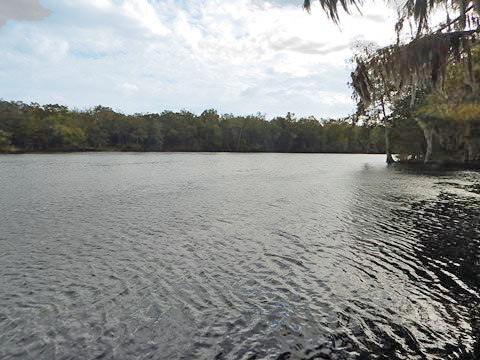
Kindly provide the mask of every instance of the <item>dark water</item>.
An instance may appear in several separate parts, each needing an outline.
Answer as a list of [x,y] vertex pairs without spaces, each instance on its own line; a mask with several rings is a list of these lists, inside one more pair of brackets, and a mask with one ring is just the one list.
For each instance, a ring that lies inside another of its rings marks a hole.
[[73,154],[0,156],[0,359],[253,359],[473,359],[479,354],[480,230],[480,174],[470,172],[424,173],[385,167],[383,156],[353,155],[235,154]]

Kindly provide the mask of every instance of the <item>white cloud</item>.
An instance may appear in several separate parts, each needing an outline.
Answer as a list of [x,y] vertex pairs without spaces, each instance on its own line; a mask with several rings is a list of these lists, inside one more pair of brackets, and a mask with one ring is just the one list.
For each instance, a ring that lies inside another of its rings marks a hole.
[[156,35],[165,35],[169,33],[169,29],[164,26],[160,20],[155,10],[151,4],[146,0],[125,0],[122,5],[122,9],[126,15],[136,20],[146,28]]
[[119,87],[120,89],[125,95],[130,96],[134,94],[139,91],[139,87],[137,85],[129,83],[122,83]]
[[181,37],[183,41],[184,41],[190,46],[195,49],[198,49],[199,43],[202,40],[203,36],[200,29],[194,26],[189,22],[189,18],[188,14],[184,11],[179,11],[176,20],[174,24],[174,28],[175,34]]
[[[102,104],[130,112],[188,109],[198,111],[213,107],[222,112],[247,113],[262,112],[272,116],[292,111],[298,115],[335,116],[345,115],[354,108],[347,85],[349,70],[345,64],[355,42],[374,39],[382,45],[394,38],[393,26],[395,11],[380,3],[364,7],[364,16],[345,17],[340,28],[327,19],[317,5],[309,16],[301,7],[301,0],[293,1],[288,5],[250,0],[161,0],[43,0],[44,4],[53,14],[39,23],[11,22],[0,29],[0,47],[6,51],[0,67],[0,94],[4,98],[43,102],[61,98],[67,105],[84,107]],[[17,80],[29,78],[29,85]]]
[[92,6],[102,9],[107,9],[112,8],[113,4],[112,4],[111,0],[89,0],[89,4]]

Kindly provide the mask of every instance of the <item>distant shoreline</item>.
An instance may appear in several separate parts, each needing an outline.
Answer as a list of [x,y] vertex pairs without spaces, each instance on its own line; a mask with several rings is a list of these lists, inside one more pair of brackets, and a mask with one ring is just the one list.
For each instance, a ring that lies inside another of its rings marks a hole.
[[205,110],[199,115],[186,111],[126,115],[101,106],[82,111],[72,110],[57,104],[43,105],[18,102],[9,102],[0,100],[0,153],[18,153],[108,151],[163,152],[167,151],[186,152],[240,152],[317,153],[385,153],[385,129],[381,123],[357,124],[351,118],[337,119],[296,118],[292,113],[268,120],[262,115],[237,116],[230,114],[218,114],[216,110]]
[[368,153],[362,152],[308,152],[294,151],[290,152],[268,151],[224,151],[226,150],[210,151],[173,150],[157,151],[153,150],[117,149],[77,149],[75,150],[40,150],[36,151],[28,150],[0,151],[0,155],[14,155],[37,154],[72,154],[77,153],[81,154],[86,153],[109,153],[107,152],[116,153],[211,153],[246,154],[289,154],[328,154],[373,155],[385,155],[380,152],[372,152]]

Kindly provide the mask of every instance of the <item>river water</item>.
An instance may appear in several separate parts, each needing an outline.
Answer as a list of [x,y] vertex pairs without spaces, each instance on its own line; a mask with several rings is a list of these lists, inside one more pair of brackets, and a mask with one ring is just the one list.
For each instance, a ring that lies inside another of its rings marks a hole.
[[385,166],[383,155],[283,154],[151,154],[99,153],[77,154],[0,156],[0,359],[426,359],[473,359],[479,355],[480,229],[480,174],[472,172],[422,172]]

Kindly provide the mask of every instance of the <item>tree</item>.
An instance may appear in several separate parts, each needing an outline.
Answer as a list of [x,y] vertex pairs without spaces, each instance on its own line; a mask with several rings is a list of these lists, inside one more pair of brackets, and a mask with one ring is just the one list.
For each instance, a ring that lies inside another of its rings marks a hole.
[[[437,95],[430,100],[436,104],[444,103],[441,93],[445,94],[445,85],[451,77],[449,70],[454,65],[462,74],[462,84],[456,84],[456,90],[468,87],[470,94],[478,99],[480,75],[476,69],[479,59],[474,56],[477,50],[476,40],[477,34],[480,30],[480,5],[479,1],[461,0],[408,0],[401,12],[398,21],[395,26],[398,36],[395,44],[355,57],[355,69],[352,73],[352,89],[365,110],[374,103],[379,93],[389,99],[393,88],[394,101],[409,94],[413,97],[418,89],[426,89]],[[427,111],[419,114],[419,123],[424,130],[427,147],[424,161],[430,161],[433,144],[434,124],[440,120],[437,115]],[[361,0],[319,0],[320,4],[334,22],[338,22],[340,8],[349,13],[352,7],[361,7]],[[451,116],[458,118],[461,113],[468,113],[471,120],[477,115],[473,109],[478,107],[478,103],[470,101],[470,105],[449,106]],[[403,24],[411,19],[417,23],[416,31],[403,41]],[[432,15],[442,5],[446,12],[446,22],[439,24],[432,24]],[[473,149],[470,140],[467,159],[472,158]],[[312,1],[306,0],[303,5],[310,11]],[[441,118],[446,119],[448,111],[442,111]],[[467,131],[468,136],[472,137],[471,131]],[[467,101],[464,96],[460,102]],[[389,147],[387,135],[387,152]],[[455,15],[452,19],[450,11]],[[388,123],[386,129],[388,134]]]
[[392,156],[390,141],[390,131],[392,118],[391,115],[391,108],[393,104],[393,100],[396,96],[398,91],[392,81],[387,78],[384,74],[377,72],[373,68],[365,66],[365,59],[371,59],[375,54],[375,50],[368,46],[359,49],[353,60],[357,65],[356,71],[351,74],[353,88],[357,90],[354,93],[354,97],[357,101],[357,112],[355,118],[362,118],[364,121],[382,123],[385,133],[385,143],[386,161],[389,165],[395,162]]
[[422,158],[426,152],[425,144],[424,133],[418,122],[416,115],[417,110],[424,100],[425,92],[418,90],[412,100],[412,96],[408,95],[395,100],[392,107],[392,151],[399,155],[401,160],[417,160]]
[[148,114],[143,116],[143,120],[145,123],[145,127],[147,135],[144,144],[145,150],[152,151],[161,151],[163,148],[164,139],[160,116],[157,114]]
[[11,144],[11,134],[8,133],[2,130],[0,130],[0,150],[4,150],[9,148]]
[[53,134],[53,139],[52,141],[55,145],[55,147],[59,147],[64,149],[73,150],[81,149],[84,145],[86,140],[86,136],[84,131],[80,128],[76,127],[71,127],[66,125],[60,124],[56,124],[52,126]]

